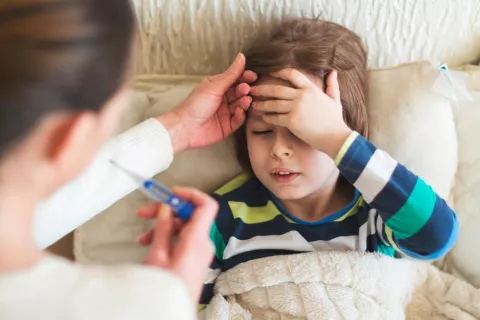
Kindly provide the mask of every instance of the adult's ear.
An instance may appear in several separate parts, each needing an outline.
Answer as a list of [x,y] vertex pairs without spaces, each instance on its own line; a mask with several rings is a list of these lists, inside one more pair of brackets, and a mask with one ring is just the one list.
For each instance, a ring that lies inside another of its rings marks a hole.
[[89,163],[98,149],[104,143],[104,134],[100,127],[100,121],[98,113],[90,111],[74,114],[61,114],[53,116],[49,119],[47,128],[44,128],[45,146],[43,152],[43,156],[55,172],[61,175],[63,182],[72,178],[84,169]]

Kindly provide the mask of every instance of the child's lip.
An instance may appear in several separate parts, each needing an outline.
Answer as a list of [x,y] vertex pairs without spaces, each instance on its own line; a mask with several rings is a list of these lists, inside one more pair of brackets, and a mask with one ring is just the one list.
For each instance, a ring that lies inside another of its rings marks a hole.
[[279,183],[289,183],[296,179],[300,174],[301,173],[297,173],[293,172],[292,173],[281,175],[272,173],[271,175],[274,180]]
[[287,168],[275,168],[271,170],[271,174],[277,174],[281,172],[285,172],[291,174],[298,174],[298,172],[293,171]]

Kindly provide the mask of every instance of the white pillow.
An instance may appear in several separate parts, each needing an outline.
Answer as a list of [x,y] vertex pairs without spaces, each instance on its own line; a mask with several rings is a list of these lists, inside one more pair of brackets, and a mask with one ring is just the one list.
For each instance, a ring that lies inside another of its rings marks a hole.
[[469,83],[473,101],[460,103],[458,108],[454,108],[455,112],[457,132],[459,144],[459,165],[457,175],[457,181],[453,191],[455,199],[455,207],[459,218],[462,223],[458,244],[446,258],[444,269],[467,280],[475,286],[480,288],[480,248],[478,237],[480,230],[480,146],[479,142],[480,132],[480,67],[469,66],[462,70],[471,77]]
[[387,1],[369,0],[356,1],[348,0],[327,1],[323,0],[301,0],[250,1],[230,0],[177,1],[171,0],[133,0],[138,19],[139,29],[138,53],[136,63],[137,74],[153,73],[188,74],[214,74],[223,70],[254,34],[265,31],[286,17],[318,17],[344,25],[359,34],[368,48],[368,66],[376,68],[381,68],[428,59],[457,66],[475,62],[480,58],[480,2],[476,0],[455,1],[451,0],[391,0]]
[[[432,184],[440,195],[447,198],[452,187],[457,164],[457,151],[455,130],[452,112],[448,101],[443,97],[433,94],[430,89],[437,72],[435,68],[428,63],[419,63],[386,70],[370,71],[369,104],[372,137],[375,142]],[[135,210],[145,199],[137,192],[122,200],[99,216],[78,229],[75,241],[76,257],[81,262],[113,263],[141,261],[145,253],[136,243],[136,237],[149,226],[135,217]],[[157,177],[166,185],[192,185],[207,191],[212,191],[240,172],[240,168],[235,159],[232,141],[230,139],[209,148],[188,151],[177,156],[171,168]],[[157,96],[158,100],[146,113],[147,117],[155,116],[174,107],[187,96],[198,81],[198,77],[183,80],[183,84],[177,84],[167,91]],[[438,164],[432,163],[439,160]]]

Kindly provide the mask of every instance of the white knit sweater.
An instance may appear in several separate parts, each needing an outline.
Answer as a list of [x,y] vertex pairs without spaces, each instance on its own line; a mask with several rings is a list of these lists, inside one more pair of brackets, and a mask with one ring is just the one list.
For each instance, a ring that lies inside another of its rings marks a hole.
[[[137,319],[196,319],[195,306],[181,280],[162,270],[141,266],[103,267],[82,266],[57,258],[47,257],[31,268],[13,273],[0,273],[0,320],[37,320],[72,319],[78,320]],[[137,188],[130,179],[111,165],[109,160],[113,159],[124,166],[144,176],[150,177],[167,168],[172,161],[173,153],[169,134],[157,120],[150,119],[113,139],[100,151],[90,166],[79,178],[65,186],[52,197],[38,207],[34,227],[37,244],[43,248],[48,246]]]

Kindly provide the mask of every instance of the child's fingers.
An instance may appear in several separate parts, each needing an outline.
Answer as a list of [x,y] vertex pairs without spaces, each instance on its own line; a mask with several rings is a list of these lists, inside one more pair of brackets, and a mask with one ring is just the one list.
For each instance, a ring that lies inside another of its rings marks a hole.
[[289,123],[289,116],[286,114],[267,114],[262,116],[263,120],[268,123],[276,126],[287,127],[288,129]]
[[286,114],[290,112],[294,106],[294,105],[291,101],[285,100],[266,100],[264,101],[256,101],[252,103],[252,105],[253,109],[267,113],[280,114]]
[[330,98],[338,102],[340,102],[340,90],[338,82],[338,75],[337,71],[333,70],[329,73],[329,74],[326,81],[327,82],[326,93]]
[[249,93],[253,96],[267,98],[271,98],[285,100],[294,100],[298,95],[299,91],[293,88],[288,87],[280,85],[257,85],[259,86],[252,87]]
[[156,217],[158,213],[158,203],[154,203],[145,207],[140,208],[137,210],[137,214],[140,218],[145,219],[152,219]]
[[315,86],[311,80],[305,75],[299,71],[295,69],[291,68],[287,68],[276,72],[275,72],[271,74],[273,77],[288,81],[295,87],[300,89],[303,88],[309,88]]

